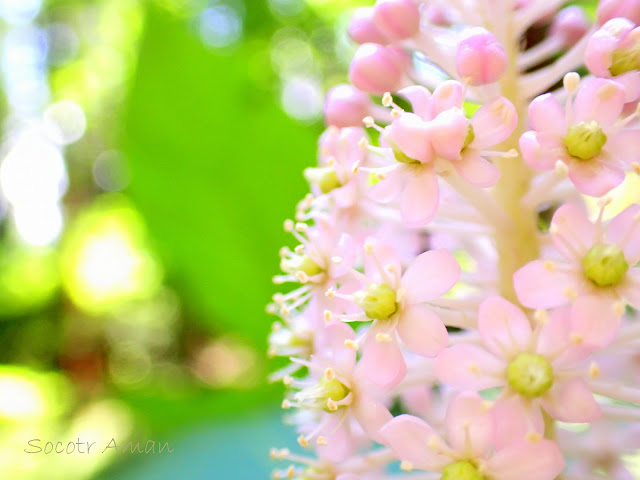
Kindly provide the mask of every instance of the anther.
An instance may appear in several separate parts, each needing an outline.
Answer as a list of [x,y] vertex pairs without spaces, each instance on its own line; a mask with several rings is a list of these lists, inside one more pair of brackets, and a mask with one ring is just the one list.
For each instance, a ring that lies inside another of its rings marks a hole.
[[402,461],[400,465],[400,469],[406,472],[410,472],[414,469],[413,464],[407,461]]
[[325,296],[329,298],[334,298],[336,293],[334,289],[333,288],[329,288],[325,293]]
[[282,401],[281,408],[284,409],[289,409],[291,408],[291,404],[289,400],[286,399]]
[[328,443],[328,442],[326,438],[327,437],[319,436],[316,441],[317,445],[327,445]]
[[335,371],[331,368],[326,368],[324,372],[325,377],[329,380],[331,380],[335,379]]
[[297,439],[298,444],[304,448],[307,448],[309,445],[308,441],[305,437],[301,435]]
[[566,91],[570,94],[574,93],[578,87],[580,80],[580,75],[576,72],[569,72],[564,76],[563,81],[563,85]]
[[367,116],[363,118],[363,122],[365,126],[365,127],[370,128],[374,126],[375,124],[373,117],[369,116]]
[[391,342],[392,340],[391,336],[389,334],[383,333],[377,333],[375,337],[375,341],[379,343],[384,343]]
[[343,261],[342,257],[338,256],[333,256],[331,259],[332,263],[337,264],[343,263],[341,262]]
[[382,105],[386,107],[390,107],[393,103],[393,99],[391,93],[389,92],[385,92],[382,98]]
[[554,272],[556,270],[556,266],[554,262],[549,260],[546,260],[544,263],[544,269],[550,272]]
[[300,255],[304,254],[304,245],[297,245],[294,250],[296,254]]
[[570,339],[571,343],[578,345],[582,344],[584,340],[584,339],[581,335],[576,333],[572,333],[570,336]]
[[533,443],[536,443],[542,440],[542,439],[541,435],[537,432],[528,432],[525,437],[526,440]]
[[307,274],[302,271],[298,271],[295,276],[301,284],[304,284],[308,282],[309,280],[309,278]]
[[295,473],[295,469],[293,465],[290,465],[287,470],[286,472],[286,476],[288,479],[292,479],[294,477]]
[[625,304],[622,302],[615,302],[613,305],[613,311],[615,315],[619,317],[623,315],[625,311]]
[[284,230],[287,232],[292,232],[294,228],[294,224],[293,220],[289,219],[286,219],[284,223]]
[[335,401],[330,398],[327,401],[327,409],[332,412],[333,412],[337,411],[339,407],[337,403]]
[[344,345],[348,348],[353,349],[351,350],[357,351],[359,348],[358,344],[354,341],[350,339],[348,339],[344,341]]
[[287,386],[291,385],[291,384],[293,381],[294,380],[292,376],[286,375],[282,380],[284,385]]
[[596,362],[592,362],[589,368],[589,376],[593,379],[597,379],[600,375],[601,371],[599,366]]
[[296,223],[295,226],[296,231],[303,233],[307,231],[309,227],[307,224],[300,222],[298,223]]
[[538,324],[542,325],[546,325],[548,323],[549,319],[548,313],[544,310],[536,310],[534,313],[534,318]]
[[333,317],[332,311],[326,310],[323,313],[323,317],[326,323],[332,321]]

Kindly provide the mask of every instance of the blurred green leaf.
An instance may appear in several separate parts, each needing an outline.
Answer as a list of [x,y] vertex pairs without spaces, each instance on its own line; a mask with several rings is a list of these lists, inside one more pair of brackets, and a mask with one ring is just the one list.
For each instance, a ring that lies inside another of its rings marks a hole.
[[[188,309],[213,329],[235,331],[259,345],[264,345],[270,322],[263,309],[273,291],[269,280],[278,268],[277,250],[287,240],[280,228],[282,221],[293,213],[295,204],[306,192],[301,173],[303,167],[314,162],[317,130],[297,124],[278,109],[274,93],[258,89],[255,83],[256,42],[244,42],[233,55],[218,55],[204,46],[185,23],[151,6],[142,42],[137,75],[131,91],[123,131],[123,148],[131,166],[133,177],[130,193],[143,213],[167,263],[170,279],[184,291]],[[272,73],[265,69],[264,76]]]

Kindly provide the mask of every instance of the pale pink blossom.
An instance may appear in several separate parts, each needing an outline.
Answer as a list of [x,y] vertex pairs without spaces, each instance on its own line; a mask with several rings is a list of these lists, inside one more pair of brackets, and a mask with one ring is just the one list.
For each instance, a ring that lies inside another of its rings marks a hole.
[[382,441],[378,431],[392,417],[385,406],[372,393],[367,380],[363,376],[363,367],[356,364],[356,351],[345,344],[355,339],[353,330],[346,324],[336,322],[326,326],[326,335],[322,347],[317,350],[310,361],[296,360],[309,368],[311,378],[306,381],[299,381],[292,378],[285,379],[285,383],[300,389],[282,404],[285,409],[296,407],[301,410],[300,414],[311,413],[308,422],[300,424],[299,429],[303,434],[298,441],[304,446],[308,446],[313,441],[317,443],[316,447],[324,458],[329,458],[334,461],[340,461],[348,457],[357,444],[352,425],[353,421],[372,439]]
[[352,300],[362,308],[362,313],[338,317],[347,321],[359,321],[374,320],[363,339],[361,365],[367,378],[384,389],[389,390],[399,383],[406,373],[406,365],[400,345],[400,341],[411,351],[421,356],[434,357],[447,345],[447,330],[438,316],[427,304],[447,293],[456,283],[460,275],[460,267],[453,255],[445,250],[433,250],[422,253],[402,273],[402,268],[392,249],[371,239],[366,244],[366,254],[365,275],[361,275],[361,282],[364,288],[350,296],[339,295],[331,291],[327,293],[331,296]]
[[486,187],[494,185],[500,176],[499,170],[485,158],[492,153],[487,150],[507,139],[516,126],[517,120],[515,109],[509,101],[500,97],[482,106],[471,119],[467,118],[462,108],[464,88],[461,84],[451,81],[443,84],[432,94],[423,87],[411,87],[398,92],[410,101],[414,113],[400,112],[383,133],[383,139],[388,147],[385,152],[389,162],[380,168],[360,169],[378,174],[380,181],[371,189],[370,196],[381,202],[390,202],[399,197],[402,220],[406,226],[415,227],[424,225],[432,219],[438,207],[440,198],[438,182],[439,167],[437,162],[443,162],[454,170],[465,180],[475,186]]
[[449,405],[446,417],[446,440],[441,437],[431,426],[419,418],[408,415],[401,415],[396,417],[383,427],[381,431],[386,443],[398,458],[413,468],[444,473],[450,478],[489,478],[497,480],[552,480],[564,469],[564,459],[556,444],[549,440],[528,441],[522,440],[500,448],[495,448],[494,439],[494,424],[483,400],[476,393],[464,392],[455,397]]
[[616,337],[625,303],[640,308],[640,270],[634,267],[640,260],[640,204],[629,207],[607,223],[603,223],[600,216],[595,223],[589,221],[584,210],[574,204],[566,204],[557,210],[552,219],[550,234],[554,247],[562,255],[562,260],[534,260],[514,273],[514,287],[520,301],[524,306],[532,308],[554,308],[572,303],[572,317],[576,330],[589,344],[603,346],[609,343]]
[[[510,422],[513,430],[501,433],[500,445],[513,437],[515,432],[521,436],[541,430],[543,424],[541,410],[546,411],[551,417],[564,422],[589,422],[599,419],[600,409],[585,379],[590,371],[584,363],[592,351],[584,347],[571,329],[568,309],[555,311],[549,319],[543,311],[538,314],[536,328],[532,329],[530,321],[520,309],[501,297],[489,297],[480,306],[478,317],[478,331],[482,341],[482,345],[460,343],[445,350],[437,358],[435,368],[439,379],[449,385],[462,389],[482,390],[502,386],[501,394],[497,402],[497,411],[503,410],[502,415],[520,410],[523,421],[519,429],[516,422]],[[583,374],[576,373],[582,367]]]
[[529,107],[529,118],[532,130],[524,133],[520,139],[520,148],[526,162],[536,170],[552,170],[558,161],[567,165],[569,178],[581,193],[598,197],[603,196],[623,181],[625,177],[625,170],[630,168],[632,162],[640,160],[640,152],[635,146],[640,140],[640,131],[626,126],[625,122],[618,121],[626,101],[625,89],[616,82],[598,78],[588,78],[582,82],[572,103],[569,99],[566,109],[562,107],[553,94],[548,93],[534,99]]

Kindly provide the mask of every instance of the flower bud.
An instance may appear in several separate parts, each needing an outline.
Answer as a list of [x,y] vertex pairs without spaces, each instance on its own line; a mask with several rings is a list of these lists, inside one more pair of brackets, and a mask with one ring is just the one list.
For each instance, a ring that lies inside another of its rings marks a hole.
[[350,21],[348,32],[351,38],[356,42],[360,44],[369,43],[387,44],[389,40],[378,28],[373,19],[374,11],[372,7],[362,7],[355,11]]
[[478,27],[471,29],[463,40],[459,43],[456,56],[456,62],[458,74],[463,78],[471,78],[471,84],[475,86],[488,84],[495,82],[503,75],[507,68],[508,61],[506,53],[503,47],[493,34],[483,28]]
[[441,5],[425,5],[424,12],[424,18],[431,24],[445,27],[450,26],[451,22],[449,17],[447,8]]
[[606,22],[614,18],[619,17],[627,18],[636,24],[640,24],[640,0],[600,0],[596,14],[598,24],[602,25]]
[[398,48],[370,43],[365,43],[358,48],[352,60],[349,71],[349,78],[355,87],[361,90],[372,94],[381,95],[387,92],[396,91],[403,87],[404,74],[409,62],[409,58],[405,51]]
[[[621,72],[631,66],[627,60],[634,60],[632,53],[634,46],[633,40],[635,25],[627,19],[623,18],[614,18],[606,23],[597,31],[590,38],[585,51],[585,64],[591,73],[599,77],[608,78],[619,73],[614,74],[613,72]],[[637,54],[635,60],[637,62]]]
[[559,12],[551,26],[551,35],[560,38],[564,46],[568,47],[573,45],[585,35],[589,28],[589,21],[584,11],[581,7],[573,5],[563,9]]
[[415,35],[420,30],[420,13],[416,4],[413,0],[378,0],[373,11],[373,20],[380,31],[391,40],[401,40],[409,38]]
[[344,84],[331,88],[326,96],[324,108],[325,121],[328,125],[332,125],[341,128],[354,126],[361,127],[363,118],[369,115],[369,111],[370,101],[368,95],[349,85]]

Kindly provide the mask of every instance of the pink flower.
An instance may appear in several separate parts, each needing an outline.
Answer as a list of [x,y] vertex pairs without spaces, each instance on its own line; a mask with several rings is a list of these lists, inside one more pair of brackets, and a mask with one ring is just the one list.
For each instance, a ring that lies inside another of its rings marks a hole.
[[640,96],[640,53],[640,29],[632,22],[626,18],[614,18],[605,23],[602,27],[591,36],[587,45],[585,53],[585,64],[591,73],[601,78],[612,78],[625,87],[626,101],[631,102]]
[[559,208],[553,216],[550,233],[553,244],[562,257],[562,261],[546,260],[536,260],[527,264],[514,274],[514,287],[519,300],[524,306],[532,308],[553,308],[573,302],[572,315],[574,326],[586,342],[591,345],[604,346],[612,341],[618,330],[625,302],[640,308],[640,270],[633,268],[640,260],[640,205],[632,205],[606,224],[601,223],[601,215],[595,224],[589,221],[584,211],[573,204],[566,204]]
[[574,101],[568,100],[566,109],[563,109],[553,94],[545,94],[534,99],[529,108],[529,119],[533,130],[524,133],[520,139],[520,147],[525,161],[536,170],[552,170],[559,160],[567,165],[570,179],[582,194],[599,197],[604,195],[623,181],[625,177],[625,169],[634,161],[640,160],[640,151],[635,147],[640,139],[640,130],[627,128],[624,121],[618,122],[626,100],[624,88],[613,81],[597,78],[588,78],[581,83]]
[[382,428],[381,434],[396,456],[404,462],[405,468],[413,468],[444,473],[442,479],[473,478],[490,478],[498,480],[552,480],[564,469],[564,460],[556,444],[548,440],[540,440],[533,442],[523,440],[501,448],[495,448],[494,440],[495,428],[484,402],[477,394],[469,392],[457,395],[448,406],[445,425],[447,441],[438,435],[433,428],[421,419],[408,415],[400,415],[392,420]]
[[448,292],[459,279],[460,267],[452,254],[445,250],[432,250],[421,254],[409,265],[402,276],[400,266],[391,250],[372,240],[365,245],[367,261],[361,281],[367,286],[351,296],[344,296],[328,291],[329,295],[352,300],[361,307],[363,313],[343,318],[349,321],[374,320],[364,337],[363,352],[360,363],[367,378],[388,391],[401,381],[406,372],[406,365],[400,346],[399,339],[414,353],[427,357],[435,357],[447,344],[447,330],[439,318],[427,304]]
[[[517,422],[512,422],[512,430],[501,432],[501,437],[497,440],[500,445],[507,443],[506,439],[521,438],[532,431],[542,433],[542,409],[555,419],[566,422],[592,422],[600,417],[600,409],[584,379],[576,371],[592,351],[582,346],[571,330],[568,309],[556,311],[549,319],[544,312],[538,312],[536,329],[532,329],[528,318],[519,308],[501,297],[490,297],[479,306],[478,329],[483,345],[457,344],[442,352],[436,360],[435,371],[440,380],[456,388],[480,390],[496,387],[503,387],[495,408],[502,411],[502,418],[509,412],[522,412],[520,426],[516,428]],[[588,376],[589,370],[585,367],[584,376]]]
[[400,212],[405,226],[414,227],[425,225],[433,218],[439,203],[438,170],[437,162],[443,162],[457,171],[460,176],[473,185],[484,187],[495,185],[499,177],[499,170],[483,157],[490,155],[500,155],[486,149],[505,140],[513,131],[517,122],[516,110],[509,101],[500,97],[481,107],[471,119],[467,119],[462,108],[465,88],[457,82],[450,81],[443,84],[432,94],[423,87],[410,87],[399,92],[411,102],[413,113],[396,110],[398,114],[391,124],[383,131],[383,140],[389,146],[385,153],[390,162],[380,168],[360,168],[363,170],[377,174],[380,180],[371,190],[371,196],[381,202],[389,202],[400,196]]
[[296,360],[309,368],[313,381],[300,382],[292,378],[285,379],[285,384],[301,389],[282,404],[284,408],[298,407],[302,413],[311,413],[308,421],[302,423],[300,429],[306,433],[297,439],[302,446],[306,446],[314,439],[322,456],[339,462],[348,456],[355,446],[355,439],[351,430],[351,422],[355,421],[371,439],[382,441],[378,431],[391,417],[386,407],[373,396],[362,374],[362,368],[356,365],[356,351],[345,344],[354,341],[354,331],[346,324],[336,322],[327,326],[324,343],[310,361]]

